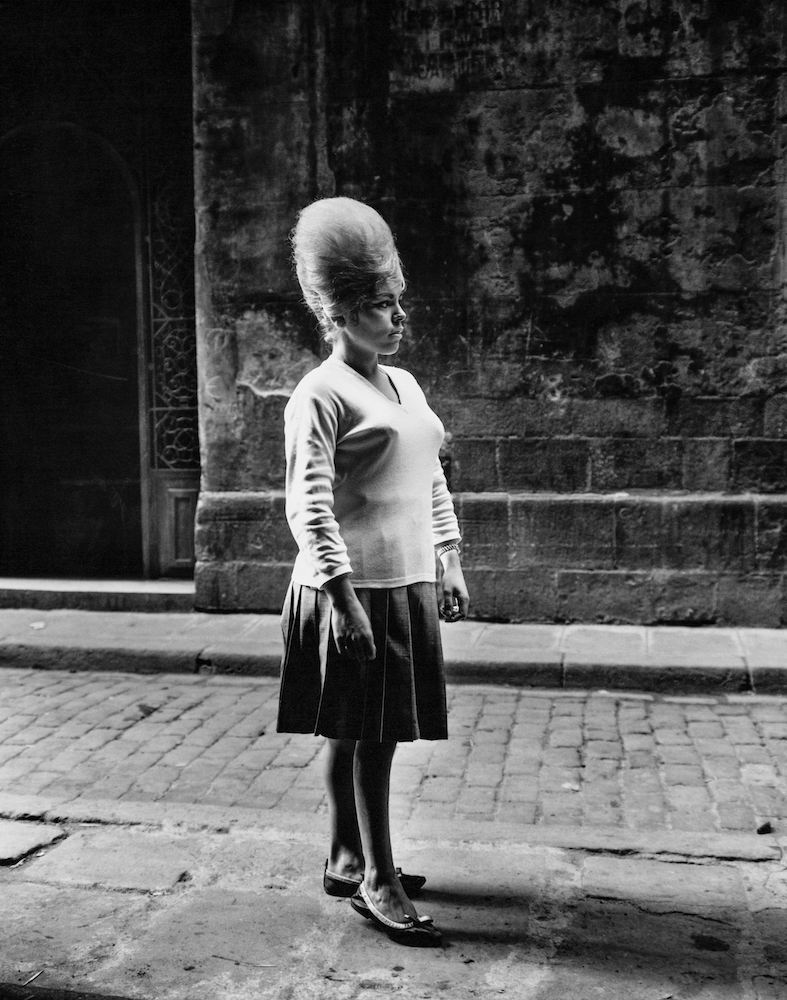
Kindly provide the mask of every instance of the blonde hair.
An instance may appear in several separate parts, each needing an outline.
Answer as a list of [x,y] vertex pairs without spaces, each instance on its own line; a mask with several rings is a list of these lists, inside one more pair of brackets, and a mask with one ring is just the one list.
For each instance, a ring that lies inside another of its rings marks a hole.
[[369,206],[350,198],[336,197],[316,201],[302,210],[291,236],[296,273],[306,304],[318,319],[324,339],[331,344],[335,338],[336,321],[344,317],[356,315],[361,306],[375,296],[380,285],[389,281],[402,280],[402,266],[391,229],[378,212]]

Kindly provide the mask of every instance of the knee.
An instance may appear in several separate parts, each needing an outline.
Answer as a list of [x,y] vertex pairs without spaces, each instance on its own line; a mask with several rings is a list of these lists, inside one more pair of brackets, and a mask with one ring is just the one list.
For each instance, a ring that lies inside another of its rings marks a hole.
[[327,741],[328,755],[332,757],[345,757],[352,758],[355,752],[356,746],[356,741],[349,739],[333,739],[329,738]]
[[356,756],[368,761],[388,761],[393,757],[397,744],[396,742],[377,742],[362,740],[358,740],[356,748]]

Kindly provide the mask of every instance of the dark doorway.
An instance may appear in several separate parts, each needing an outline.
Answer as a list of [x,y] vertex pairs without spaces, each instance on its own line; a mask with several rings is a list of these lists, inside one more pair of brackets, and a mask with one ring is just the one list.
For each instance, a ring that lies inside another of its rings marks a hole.
[[138,368],[139,348],[139,210],[125,167],[107,143],[85,130],[72,125],[40,125],[20,129],[0,140],[0,354],[3,371],[0,417],[0,574],[18,576],[140,576],[143,570],[141,512]]

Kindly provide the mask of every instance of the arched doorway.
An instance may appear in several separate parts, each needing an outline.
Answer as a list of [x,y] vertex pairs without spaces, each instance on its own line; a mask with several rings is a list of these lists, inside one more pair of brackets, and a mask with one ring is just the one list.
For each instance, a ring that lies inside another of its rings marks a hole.
[[141,576],[143,571],[142,500],[140,465],[140,209],[128,171],[108,143],[83,128],[67,124],[41,124],[15,130],[0,141],[0,356],[3,360],[3,388],[0,409],[0,574],[19,576]]

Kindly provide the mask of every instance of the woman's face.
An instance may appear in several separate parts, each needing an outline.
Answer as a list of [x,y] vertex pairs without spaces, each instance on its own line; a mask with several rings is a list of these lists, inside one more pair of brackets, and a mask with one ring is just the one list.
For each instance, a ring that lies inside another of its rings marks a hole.
[[375,297],[362,305],[357,312],[347,318],[339,333],[352,351],[368,355],[394,355],[398,350],[403,334],[403,326],[406,314],[400,302],[404,291],[404,282],[400,277],[389,281],[379,286]]

